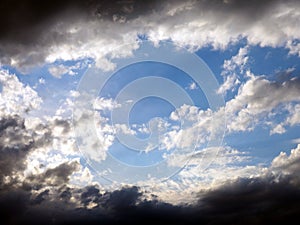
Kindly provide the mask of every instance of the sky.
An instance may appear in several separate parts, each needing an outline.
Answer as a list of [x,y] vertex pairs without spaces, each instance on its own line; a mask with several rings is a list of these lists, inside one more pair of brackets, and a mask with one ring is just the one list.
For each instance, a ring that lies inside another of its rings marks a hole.
[[236,0],[175,0],[85,1],[69,0],[65,1],[5,0],[0,3],[0,205],[0,219],[3,224],[179,224],[293,224],[300,212],[300,160],[300,32],[300,2],[295,0],[240,1]]

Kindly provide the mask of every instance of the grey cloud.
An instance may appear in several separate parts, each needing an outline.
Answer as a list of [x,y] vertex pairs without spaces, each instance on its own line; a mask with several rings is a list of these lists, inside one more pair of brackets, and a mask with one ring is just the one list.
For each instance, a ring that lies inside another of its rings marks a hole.
[[[17,61],[17,67],[26,73],[31,66],[36,66],[45,63],[45,59],[51,53],[51,47],[66,43],[80,41],[75,39],[83,39],[66,33],[66,29],[74,24],[78,24],[89,21],[91,22],[102,23],[103,21],[114,22],[116,17],[131,19],[135,18],[142,14],[146,13],[152,10],[156,4],[156,1],[140,1],[96,0],[87,1],[71,0],[64,1],[50,0],[41,1],[35,0],[15,1],[5,0],[0,3],[1,16],[0,14],[0,56],[1,64],[13,64],[12,58]],[[115,32],[114,36],[119,36]]]
[[[47,32],[47,27],[63,21],[83,19],[84,18],[113,20],[114,15],[122,16],[131,19],[148,12],[155,8],[157,1],[146,0],[142,1],[130,0],[131,1],[107,0],[92,0],[88,1],[72,0],[61,1],[53,0],[46,0],[42,2],[37,0],[26,0],[21,2],[17,1],[5,0],[0,3],[1,14],[0,17],[0,28],[1,26],[0,40],[8,43],[10,42],[24,44],[31,44],[36,41],[43,41],[44,32]],[[58,31],[53,37],[58,41],[62,38]]]
[[[51,56],[53,60],[64,59],[59,53],[64,46],[70,50],[74,49],[67,59],[79,59],[85,57],[94,57],[96,61],[105,58],[109,52],[95,52],[95,46],[114,45],[107,49],[114,49],[121,45],[130,43],[135,41],[138,34],[147,35],[152,41],[167,40],[172,40],[177,43],[198,48],[209,45],[222,48],[233,42],[245,37],[251,44],[259,44],[271,46],[285,46],[287,41],[299,38],[296,32],[298,20],[294,15],[295,11],[291,11],[291,15],[273,16],[284,12],[284,8],[275,8],[280,4],[290,8],[299,7],[298,2],[293,0],[285,1],[278,0],[260,1],[256,0],[246,1],[226,0],[200,1],[153,1],[149,0],[145,1],[105,1],[96,0],[88,1],[45,1],[27,0],[19,4],[14,4],[10,1],[3,1],[0,7],[4,13],[0,16],[0,21],[5,21],[2,25],[2,31],[0,37],[0,55],[1,63],[12,65],[25,71],[31,66],[36,66],[45,62]],[[88,43],[85,48],[81,49],[82,43]],[[190,35],[180,35],[186,32]],[[100,63],[105,64],[105,60]],[[124,49],[128,51],[133,49]]]
[[[8,213],[1,218],[5,221],[12,221],[14,216],[18,215],[17,224],[25,223],[36,224],[100,224],[118,224],[122,223],[129,224],[264,224],[268,223],[285,224],[296,224],[300,209],[300,191],[298,187],[291,185],[287,177],[276,182],[274,178],[271,177],[263,179],[241,179],[235,182],[222,187],[218,190],[202,193],[197,204],[193,205],[173,205],[155,200],[141,200],[140,197],[143,193],[136,187],[126,188],[119,190],[105,193],[97,200],[100,205],[91,209],[81,207],[77,207],[69,201],[68,202],[57,199],[47,200],[48,191],[44,191],[35,200],[30,200],[24,192],[15,190],[15,196],[22,196],[22,204],[18,206],[20,211],[15,211],[14,208],[7,209]],[[0,204],[17,204],[19,199],[11,197],[13,195],[8,195],[0,197]],[[86,196],[92,196],[99,195],[94,193]],[[75,194],[75,189],[70,192]],[[97,188],[94,188],[94,192],[97,192]],[[84,190],[76,190],[80,192]]]
[[[292,164],[293,169],[289,169],[290,173],[284,174],[271,167],[267,173],[256,178],[241,178],[230,182],[214,190],[199,192],[198,200],[193,204],[174,205],[160,201],[155,196],[151,199],[146,199],[143,191],[136,186],[124,187],[118,190],[102,192],[98,186],[89,186],[82,188],[74,188],[68,187],[68,176],[76,169],[67,163],[63,164],[40,175],[37,180],[42,184],[39,189],[35,189],[40,192],[34,196],[25,186],[5,188],[0,187],[0,207],[6,206],[4,211],[0,212],[3,223],[18,224],[100,224],[191,224],[267,224],[271,223],[280,224],[297,224],[297,219],[300,212],[300,188],[294,181],[299,171],[299,167],[295,170],[293,165],[300,162],[294,160],[290,160],[285,163],[279,161],[279,165],[285,164],[286,168],[290,168],[287,164]],[[48,186],[41,177],[49,178],[58,177],[64,177],[65,186],[58,182],[58,186]],[[294,159],[298,152],[293,151],[289,158]]]
[[[268,223],[285,224],[292,224],[297,219],[300,212],[300,201],[299,176],[300,168],[297,158],[298,150],[293,150],[290,156],[282,154],[275,159],[267,174],[256,178],[239,179],[226,184],[214,190],[200,192],[196,204],[174,205],[158,200],[155,196],[151,199],[146,199],[143,191],[137,187],[124,187],[118,190],[102,192],[98,186],[89,186],[82,188],[73,187],[69,185],[69,178],[77,169],[78,165],[77,161],[63,163],[54,168],[48,169],[43,173],[31,176],[22,181],[18,180],[13,183],[0,183],[0,217],[4,224],[100,224],[118,224],[122,223],[129,224],[240,224],[264,224]],[[25,129],[23,118],[16,116],[0,119],[1,137],[1,175],[10,175],[15,171],[21,171],[25,169],[24,159],[29,151],[34,151],[35,142],[25,137],[30,132]],[[66,125],[61,121],[55,121],[56,125]],[[10,142],[19,148],[7,147]],[[12,142],[2,141],[11,136]],[[42,131],[46,126],[39,126]],[[13,152],[8,154],[8,150]]]
[[0,155],[1,153],[0,162],[0,186],[2,183],[5,176],[10,176],[13,172],[24,169],[25,167],[24,159],[31,149],[33,148],[34,142],[30,134],[26,130],[24,124],[24,120],[17,116],[13,116],[9,117],[0,119]]
[[79,169],[79,163],[76,161],[73,161],[69,162],[63,163],[56,167],[55,168],[47,169],[44,173],[36,175],[33,175],[27,178],[27,180],[25,181],[28,186],[33,186],[34,188],[38,188],[38,189],[44,186],[60,186],[64,185],[68,183],[71,175],[76,171]]

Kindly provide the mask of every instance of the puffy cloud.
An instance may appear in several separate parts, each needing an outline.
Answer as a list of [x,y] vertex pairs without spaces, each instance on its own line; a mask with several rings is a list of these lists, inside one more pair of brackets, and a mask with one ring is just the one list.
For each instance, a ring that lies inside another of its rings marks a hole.
[[[167,131],[161,139],[161,144],[163,148],[170,149],[177,148],[181,150],[188,148],[196,149],[216,140],[222,140],[225,131],[230,132],[250,131],[263,124],[270,129],[270,134],[281,133],[286,132],[286,126],[295,126],[299,124],[299,112],[300,81],[297,77],[288,78],[283,81],[272,81],[268,80],[262,76],[255,76],[250,71],[246,71],[248,79],[240,86],[236,95],[230,100],[226,102],[225,106],[215,111],[210,109],[202,110],[194,106],[184,105],[170,114],[170,119],[176,121],[181,121],[182,125],[181,127]],[[284,116],[279,122],[275,122],[274,117],[279,114]],[[237,60],[243,62],[248,60]]]
[[106,112],[116,107],[119,107],[118,103],[115,102],[111,99],[105,99],[101,98],[94,100],[89,94],[85,93],[81,93],[76,99],[76,106],[73,111],[73,122],[75,139],[81,152],[83,152],[88,159],[98,161],[98,162],[106,159],[108,149],[113,143],[115,139],[115,131],[113,126],[108,123],[108,118],[103,115]]
[[195,82],[192,82],[189,86],[190,91],[191,90],[193,90],[197,89],[197,86]]
[[0,98],[0,116],[11,115],[15,114],[20,115],[22,114],[38,108],[42,102],[42,99],[38,95],[38,93],[29,86],[24,84],[20,82],[16,75],[12,74],[5,70],[0,69],[0,83],[1,87]]
[[299,184],[300,180],[299,172],[300,170],[299,155],[300,157],[300,144],[298,144],[296,148],[291,150],[291,152],[289,156],[285,152],[281,152],[280,155],[275,158],[274,159],[272,162],[272,169],[286,175],[292,175],[290,179]]
[[272,113],[272,111],[281,105],[287,105],[291,102],[296,102],[300,100],[299,96],[299,79],[295,78],[292,78],[282,83],[274,81],[270,81],[263,78],[254,76],[250,74],[250,79],[241,86],[236,97],[226,103],[226,111],[228,118],[229,123],[227,125],[229,131],[241,131],[250,130],[254,128],[260,119]]
[[296,105],[289,107],[289,116],[287,118],[285,123],[288,125],[292,126],[299,125],[300,123],[300,104],[296,104]]
[[193,204],[181,204],[177,205],[164,202],[160,200],[154,194],[147,200],[145,198],[146,192],[136,187],[124,187],[118,190],[112,191],[103,191],[97,186],[88,186],[80,189],[67,187],[55,190],[48,189],[43,189],[33,194],[28,193],[25,189],[8,189],[4,192],[0,191],[0,206],[10,203],[16,205],[16,207],[5,207],[1,214],[3,222],[14,221],[14,224],[29,223],[35,223],[52,224],[54,219],[57,224],[80,224],[84,222],[87,224],[94,224],[98,223],[109,224],[122,223],[139,224],[143,223],[150,224],[161,222],[171,224],[180,224],[184,223],[195,224],[206,224],[210,223],[219,224],[259,224],[276,220],[277,223],[284,224],[288,222],[293,221],[298,217],[299,211],[299,195],[300,191],[297,185],[290,183],[290,176],[279,176],[270,174],[264,174],[259,177],[253,178],[241,178],[228,182],[213,190],[199,191],[197,196]]
[[225,93],[230,90],[234,89],[237,85],[241,83],[238,74],[243,74],[246,66],[248,62],[249,58],[247,55],[248,53],[248,46],[242,48],[240,48],[237,54],[230,59],[224,61],[223,68],[221,75],[224,76],[224,82],[220,87],[218,91],[218,93],[224,94]]

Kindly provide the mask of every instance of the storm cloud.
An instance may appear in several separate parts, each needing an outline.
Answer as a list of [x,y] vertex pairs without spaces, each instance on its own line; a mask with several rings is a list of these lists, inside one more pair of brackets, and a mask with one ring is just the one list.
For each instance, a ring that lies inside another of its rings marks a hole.
[[[114,224],[118,223],[133,224],[262,224],[270,223],[283,224],[296,224],[300,209],[299,173],[299,160],[297,159],[300,149],[300,145],[288,156],[282,153],[274,159],[272,166],[261,176],[254,178],[241,178],[230,181],[216,189],[199,192],[193,204],[172,204],[164,202],[154,195],[149,198],[143,189],[135,186],[125,186],[119,189],[104,191],[99,185],[90,185],[82,188],[74,187],[69,183],[70,176],[78,170],[78,162],[74,161],[63,163],[53,168],[49,168],[42,173],[30,176],[15,182],[0,182],[0,195],[1,219],[4,224],[100,224]],[[15,148],[1,145],[1,172],[2,178],[7,175],[24,170],[24,159],[28,151],[33,151],[34,142],[23,138],[28,133],[20,117],[1,119],[1,138],[6,138],[9,131],[14,130],[15,134],[9,136]]]

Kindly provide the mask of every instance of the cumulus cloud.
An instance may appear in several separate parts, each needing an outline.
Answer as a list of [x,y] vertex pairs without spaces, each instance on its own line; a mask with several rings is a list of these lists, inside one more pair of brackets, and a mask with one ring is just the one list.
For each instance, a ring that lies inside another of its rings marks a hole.
[[29,86],[24,84],[20,82],[16,75],[12,74],[5,70],[0,69],[0,82],[1,86],[0,99],[0,116],[11,115],[18,114],[16,115],[21,115],[31,110],[38,109],[42,102],[42,99],[38,95],[38,93]]
[[237,54],[229,59],[230,60],[225,60],[223,66],[223,70],[221,74],[224,78],[224,82],[220,87],[218,90],[218,93],[223,94],[230,90],[232,90],[231,91],[235,89],[237,85],[241,83],[240,81],[239,74],[243,74],[245,72],[245,68],[247,64],[249,59],[248,54],[248,46],[242,48],[240,48]]
[[230,121],[227,126],[229,131],[242,131],[249,130],[253,129],[261,118],[267,117],[274,110],[281,105],[282,106],[287,105],[291,102],[299,102],[299,79],[295,78],[292,78],[282,83],[274,81],[270,81],[261,77],[254,76],[249,72],[250,79],[241,86],[236,97],[226,103],[226,112]]
[[[183,125],[177,129],[172,129],[165,133],[161,141],[162,148],[170,149],[177,148],[181,150],[187,148],[198,148],[216,140],[222,140],[225,131],[229,133],[251,131],[262,124],[269,129],[270,134],[281,133],[285,133],[288,126],[297,126],[299,123],[299,106],[300,86],[299,79],[295,77],[286,78],[283,82],[267,80],[264,76],[256,76],[247,70],[246,72],[247,76],[246,80],[238,89],[237,94],[222,107],[218,110],[214,111],[210,109],[202,110],[195,106],[184,105],[174,111],[170,115],[170,119],[176,121],[181,121]],[[274,117],[280,114],[283,118],[279,121],[275,122]],[[242,62],[248,61],[246,60],[239,60]]]

